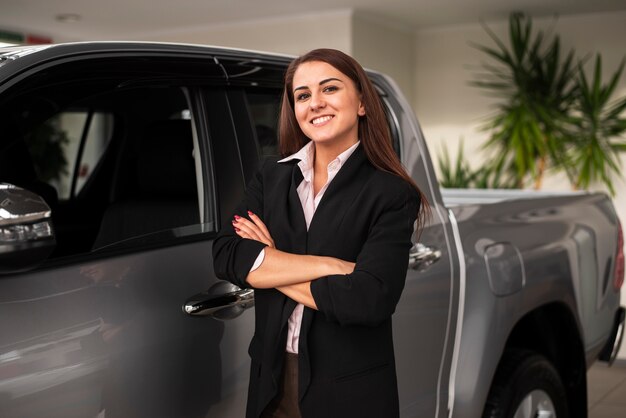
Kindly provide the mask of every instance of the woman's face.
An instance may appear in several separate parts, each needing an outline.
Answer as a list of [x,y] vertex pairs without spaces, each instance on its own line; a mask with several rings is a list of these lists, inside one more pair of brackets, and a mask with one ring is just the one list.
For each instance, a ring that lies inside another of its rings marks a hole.
[[365,115],[365,109],[361,102],[361,97],[353,81],[334,67],[324,62],[314,61],[300,64],[294,73],[293,82],[294,111],[298,124],[305,135],[317,144],[337,146],[347,148],[358,141],[358,117]]

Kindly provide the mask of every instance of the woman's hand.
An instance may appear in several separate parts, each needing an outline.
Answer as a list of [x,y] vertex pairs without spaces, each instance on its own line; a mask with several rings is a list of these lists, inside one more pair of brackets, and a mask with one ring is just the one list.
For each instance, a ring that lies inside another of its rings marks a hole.
[[275,245],[270,233],[263,221],[255,214],[248,210],[249,220],[236,214],[232,223],[237,235],[243,238],[259,241],[267,245],[271,248],[275,248]]

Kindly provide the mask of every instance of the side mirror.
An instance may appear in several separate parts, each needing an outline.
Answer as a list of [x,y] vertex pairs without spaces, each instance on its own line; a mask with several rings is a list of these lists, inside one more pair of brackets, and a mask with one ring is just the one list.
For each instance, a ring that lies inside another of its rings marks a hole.
[[36,267],[48,257],[54,248],[56,243],[52,226],[50,208],[41,197],[29,191],[7,183],[0,183],[0,274],[16,272]]

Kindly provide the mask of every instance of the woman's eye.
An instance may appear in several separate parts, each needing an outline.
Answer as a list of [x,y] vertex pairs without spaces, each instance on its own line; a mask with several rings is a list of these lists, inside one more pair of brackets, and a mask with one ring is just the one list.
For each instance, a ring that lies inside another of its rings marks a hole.
[[305,100],[311,95],[308,93],[301,93],[297,95],[296,96],[296,100],[299,101]]
[[334,86],[329,86],[325,87],[323,91],[326,92],[333,92],[338,90],[338,87]]

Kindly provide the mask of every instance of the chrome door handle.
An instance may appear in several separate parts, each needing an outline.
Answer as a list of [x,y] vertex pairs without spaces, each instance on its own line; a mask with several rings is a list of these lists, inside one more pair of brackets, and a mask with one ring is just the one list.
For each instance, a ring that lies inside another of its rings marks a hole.
[[409,253],[409,258],[408,267],[415,270],[422,271],[426,269],[431,265],[440,259],[442,254],[440,250],[434,247],[430,247],[420,243],[416,243],[411,249]]
[[[242,314],[244,310],[254,306],[254,289],[241,289],[227,282],[218,282],[207,291],[194,295],[185,302],[182,308],[185,313],[192,316],[205,316],[209,315],[219,319],[232,319]],[[228,292],[223,293],[224,289]]]

